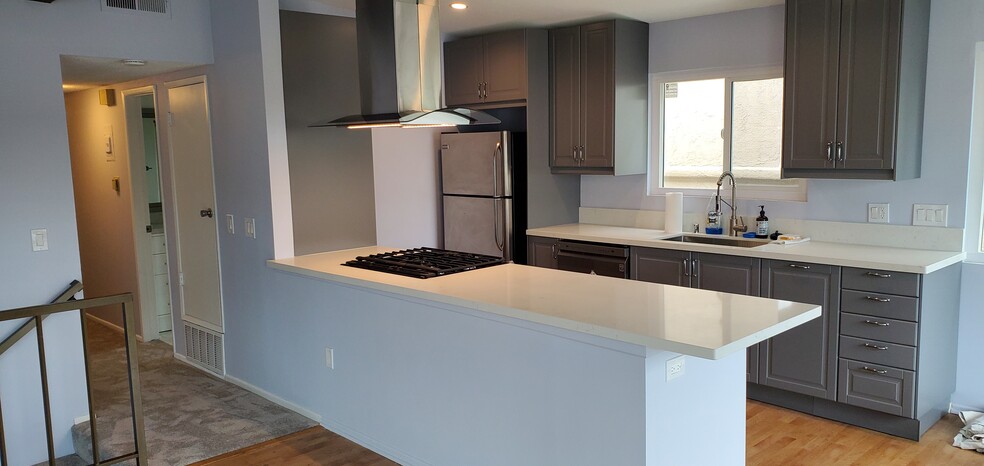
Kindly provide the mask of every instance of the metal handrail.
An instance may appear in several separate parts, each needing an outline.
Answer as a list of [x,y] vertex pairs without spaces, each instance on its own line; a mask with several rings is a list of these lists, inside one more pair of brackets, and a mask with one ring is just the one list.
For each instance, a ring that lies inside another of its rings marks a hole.
[[[42,321],[46,316],[58,313],[78,310],[82,334],[83,351],[89,411],[94,466],[114,464],[127,459],[136,459],[138,465],[146,466],[147,458],[137,356],[137,348],[134,324],[133,297],[130,293],[111,296],[58,303],[0,311],[0,322],[26,318],[31,319],[36,331],[48,453],[48,464],[54,466],[55,458],[43,331]],[[109,306],[122,305],[123,325],[133,426],[135,452],[130,453],[103,461],[99,460],[98,435],[91,383],[91,370],[88,352],[86,309]],[[2,410],[0,410],[0,463],[7,465],[7,452],[3,427]]]
[[[26,322],[13,333],[3,340],[0,344],[0,355],[2,355],[18,341],[35,328],[35,321],[32,319]],[[74,300],[74,295],[81,291],[83,287],[82,283],[77,280],[73,280],[67,289],[54,299],[51,303],[59,303]]]

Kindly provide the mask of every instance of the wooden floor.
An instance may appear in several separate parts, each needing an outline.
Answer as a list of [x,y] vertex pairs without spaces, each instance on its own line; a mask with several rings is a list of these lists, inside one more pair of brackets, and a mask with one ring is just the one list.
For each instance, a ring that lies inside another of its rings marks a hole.
[[[838,465],[879,466],[884,465],[913,466],[934,465],[961,466],[965,465],[984,466],[984,455],[973,451],[965,451],[951,446],[953,437],[962,426],[956,415],[948,415],[929,430],[919,443],[757,402],[749,401],[746,406],[746,464],[750,466],[801,465],[833,466]],[[389,465],[396,464],[379,455],[320,427],[313,427],[303,431],[197,463],[192,466],[325,465]],[[714,439],[708,438],[709,446]]]

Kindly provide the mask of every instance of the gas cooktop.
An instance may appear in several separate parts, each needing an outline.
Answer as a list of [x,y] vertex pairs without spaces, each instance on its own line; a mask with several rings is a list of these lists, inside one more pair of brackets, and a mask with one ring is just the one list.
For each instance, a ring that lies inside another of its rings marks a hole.
[[437,249],[424,247],[356,257],[342,265],[420,278],[429,278],[501,264],[505,261],[499,257],[456,251]]

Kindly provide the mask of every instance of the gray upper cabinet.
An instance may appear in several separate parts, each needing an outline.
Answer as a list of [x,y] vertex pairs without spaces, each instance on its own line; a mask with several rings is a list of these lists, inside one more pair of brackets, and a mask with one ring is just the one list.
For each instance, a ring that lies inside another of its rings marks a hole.
[[445,98],[447,106],[458,106],[467,105],[481,107],[519,105],[524,104],[527,97],[527,75],[526,30],[512,30],[445,42],[444,47]]
[[783,154],[782,170],[784,178],[846,178],[896,180],[918,178],[920,170],[929,9],[927,0],[786,0],[786,37]]
[[554,173],[603,174],[616,175],[645,173],[647,149],[648,95],[648,24],[626,20],[610,20],[550,30],[549,42],[551,139],[551,168]]
[[822,305],[822,316],[767,340],[759,345],[759,383],[770,386],[830,400],[836,400],[837,345],[839,313],[840,268],[826,265],[765,260],[763,264],[762,295],[768,298]]

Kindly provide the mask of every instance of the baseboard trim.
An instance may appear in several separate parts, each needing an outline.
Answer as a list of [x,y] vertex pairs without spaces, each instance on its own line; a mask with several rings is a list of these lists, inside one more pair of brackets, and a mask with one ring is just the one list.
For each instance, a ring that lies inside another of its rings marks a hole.
[[[88,313],[84,316],[88,319],[121,335],[125,333],[123,328],[120,326]],[[136,336],[137,341],[144,342],[144,338],[138,333]]]
[[321,423],[322,419],[320,414],[300,406],[285,399],[260,388],[247,382],[230,375],[225,375],[224,379],[229,382],[266,399],[284,408],[292,411],[316,422]]
[[432,466],[432,464],[397,449],[392,448],[359,431],[347,427],[340,423],[329,420],[321,423],[325,428],[357,444],[391,460],[401,465],[410,466]]
[[953,414],[957,414],[962,411],[967,411],[984,412],[984,409],[977,407],[955,403],[951,403],[949,407],[949,413]]

